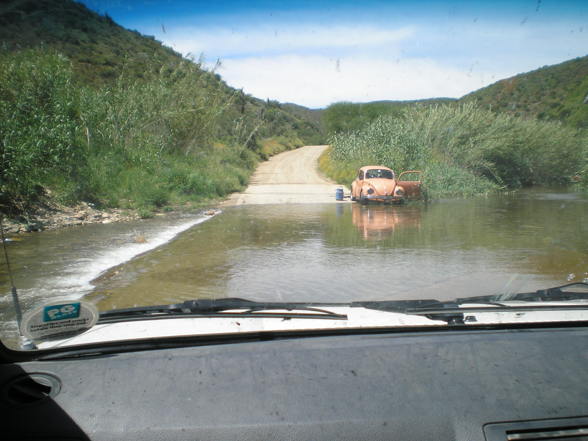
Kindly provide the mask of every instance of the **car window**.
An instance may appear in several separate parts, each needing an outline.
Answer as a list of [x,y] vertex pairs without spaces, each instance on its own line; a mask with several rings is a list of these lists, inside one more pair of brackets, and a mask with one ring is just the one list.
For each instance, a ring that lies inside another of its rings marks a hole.
[[[17,349],[132,339],[142,332],[155,340],[163,335],[281,331],[343,325],[353,302],[448,300],[490,296],[506,299],[528,292],[526,299],[545,299],[545,289],[588,282],[588,28],[588,2],[567,0],[510,2],[416,1],[171,2],[162,0],[50,0],[39,2],[10,1],[0,8],[0,209],[4,235],[0,260],[0,340]],[[313,303],[339,305],[322,319],[305,317]],[[106,332],[115,321],[128,323],[128,334]],[[400,184],[381,181],[412,170]],[[247,321],[217,315],[228,311],[247,315]],[[400,325],[431,318],[407,314]],[[190,320],[165,320],[183,314]],[[556,319],[572,317],[555,310]]]
[[394,179],[394,175],[393,174],[390,170],[380,169],[371,169],[366,171],[366,178],[369,179],[377,178],[388,179]]

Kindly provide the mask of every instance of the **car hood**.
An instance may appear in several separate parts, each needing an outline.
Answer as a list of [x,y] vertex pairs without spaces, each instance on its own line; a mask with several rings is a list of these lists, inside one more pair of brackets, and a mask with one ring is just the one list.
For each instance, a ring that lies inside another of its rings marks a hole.
[[[98,324],[81,334],[67,339],[45,341],[37,344],[38,349],[44,349],[120,341],[196,336],[293,331],[395,328],[416,328],[447,328],[448,322],[444,316],[424,315],[349,306],[328,307],[329,313],[345,316],[345,319],[327,320],[323,316],[298,318],[239,316],[237,310],[234,316],[225,317],[213,316],[173,316],[162,318],[153,318]],[[514,324],[578,321],[588,321],[588,302],[580,302],[586,307],[578,310],[559,310],[554,302],[554,309],[545,309],[536,311],[504,310],[496,311],[491,305],[469,304],[459,305],[466,319],[462,326]],[[536,306],[536,302],[512,302],[519,307],[527,305],[532,308]],[[569,305],[569,301],[558,305]],[[484,312],[486,306],[489,310]]]
[[391,194],[396,186],[396,181],[393,179],[387,179],[376,178],[372,179],[367,179],[364,181],[364,185],[367,185],[373,188],[377,194]]

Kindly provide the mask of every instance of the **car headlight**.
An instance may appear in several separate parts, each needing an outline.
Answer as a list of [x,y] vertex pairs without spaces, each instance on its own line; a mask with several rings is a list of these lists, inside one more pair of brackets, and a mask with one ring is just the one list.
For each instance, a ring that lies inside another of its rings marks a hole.
[[375,191],[371,188],[370,187],[367,191],[368,194],[373,194],[374,192]]
[[399,188],[395,190],[395,194],[398,196],[403,196],[404,194],[404,190],[400,188]]

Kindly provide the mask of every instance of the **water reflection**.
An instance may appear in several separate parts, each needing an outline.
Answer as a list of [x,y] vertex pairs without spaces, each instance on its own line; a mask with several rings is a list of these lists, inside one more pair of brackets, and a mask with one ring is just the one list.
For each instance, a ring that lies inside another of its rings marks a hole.
[[352,204],[352,220],[353,224],[361,234],[364,239],[369,240],[381,240],[392,233],[396,230],[402,228],[420,228],[421,214],[422,207],[413,208],[382,205],[368,205]]

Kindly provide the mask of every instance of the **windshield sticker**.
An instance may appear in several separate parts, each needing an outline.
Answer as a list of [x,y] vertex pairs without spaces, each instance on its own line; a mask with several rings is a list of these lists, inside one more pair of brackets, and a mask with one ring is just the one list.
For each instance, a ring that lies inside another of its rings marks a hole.
[[76,335],[92,327],[98,320],[99,314],[96,308],[93,304],[85,302],[73,302],[69,303],[65,303],[44,305],[26,313],[23,318],[21,326],[21,331],[24,336],[34,341]]
[[45,306],[43,309],[43,321],[46,322],[75,318],[79,318],[80,308],[80,302],[67,304]]

